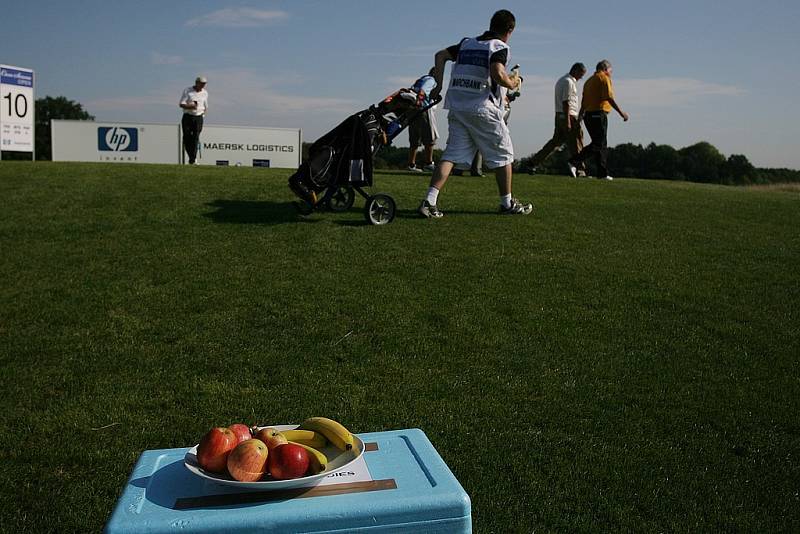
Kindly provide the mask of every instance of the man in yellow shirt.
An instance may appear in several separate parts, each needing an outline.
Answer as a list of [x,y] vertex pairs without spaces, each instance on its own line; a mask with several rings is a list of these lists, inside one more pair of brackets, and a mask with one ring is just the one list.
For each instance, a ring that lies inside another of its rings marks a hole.
[[583,95],[580,112],[592,141],[580,153],[569,160],[569,169],[572,176],[576,178],[578,166],[591,157],[596,158],[598,178],[608,180],[613,180],[607,169],[607,138],[608,122],[607,115],[612,109],[618,112],[625,122],[629,120],[628,114],[621,110],[615,100],[611,77],[613,69],[609,60],[602,60],[597,64],[595,73],[585,83],[583,89]]

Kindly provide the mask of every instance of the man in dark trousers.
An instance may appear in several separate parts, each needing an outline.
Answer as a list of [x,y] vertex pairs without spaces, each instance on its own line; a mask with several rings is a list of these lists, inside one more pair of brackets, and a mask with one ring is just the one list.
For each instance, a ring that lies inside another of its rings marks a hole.
[[203,127],[203,118],[208,108],[208,94],[205,88],[208,80],[203,76],[198,76],[195,81],[194,85],[189,87],[184,90],[180,100],[179,105],[183,110],[182,126],[183,142],[184,148],[189,159],[188,164],[195,164],[197,155],[199,140],[199,136]]
[[[533,157],[531,162],[532,174],[536,172],[536,168],[544,162],[553,151],[565,144],[571,159],[575,157],[583,150],[583,141],[582,128],[578,117],[580,110],[578,98],[577,83],[586,73],[586,67],[581,63],[574,63],[569,72],[560,78],[555,85],[555,129],[552,137]],[[579,164],[578,169],[578,175],[584,174],[584,164]]]
[[590,157],[596,158],[597,166],[597,178],[613,181],[607,170],[607,138],[608,122],[607,115],[613,109],[627,122],[629,118],[628,114],[621,110],[615,100],[611,79],[612,71],[611,63],[607,60],[602,60],[597,64],[595,73],[585,83],[583,89],[583,95],[580,112],[583,116],[586,127],[592,141],[576,156],[570,159],[568,164],[570,173],[573,177],[577,176],[578,166]]

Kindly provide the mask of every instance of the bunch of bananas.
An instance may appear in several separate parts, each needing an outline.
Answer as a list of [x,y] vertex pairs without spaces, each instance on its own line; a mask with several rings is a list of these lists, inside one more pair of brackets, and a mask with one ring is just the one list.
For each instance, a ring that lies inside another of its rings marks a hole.
[[291,443],[299,444],[309,452],[311,472],[315,474],[325,471],[329,460],[321,450],[330,443],[343,452],[352,450],[354,446],[354,439],[352,433],[339,423],[331,419],[323,417],[312,417],[304,421],[297,429],[279,432]]

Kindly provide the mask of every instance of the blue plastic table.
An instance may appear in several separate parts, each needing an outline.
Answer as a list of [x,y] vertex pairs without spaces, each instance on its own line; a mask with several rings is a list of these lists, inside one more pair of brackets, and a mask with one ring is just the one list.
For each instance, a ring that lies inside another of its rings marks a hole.
[[415,532],[440,533],[471,532],[471,500],[423,432],[418,429],[404,430],[359,434],[366,446],[364,457],[373,480],[300,489],[271,491],[245,491],[208,481],[191,473],[183,464],[186,448],[145,451],[140,457],[105,529],[108,534],[176,533],[263,532],[287,533],[302,532]]

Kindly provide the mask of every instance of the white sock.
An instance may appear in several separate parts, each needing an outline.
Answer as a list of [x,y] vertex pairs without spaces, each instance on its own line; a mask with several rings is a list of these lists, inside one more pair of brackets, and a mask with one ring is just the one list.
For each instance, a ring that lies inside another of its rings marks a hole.
[[512,197],[511,193],[506,195],[502,195],[500,196],[501,204],[503,208],[509,208],[511,204]]
[[431,186],[428,191],[426,199],[431,206],[436,206],[439,194],[439,190],[435,187]]

